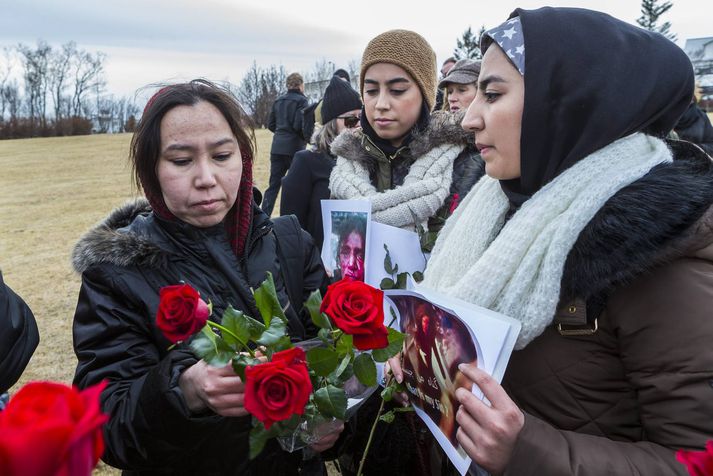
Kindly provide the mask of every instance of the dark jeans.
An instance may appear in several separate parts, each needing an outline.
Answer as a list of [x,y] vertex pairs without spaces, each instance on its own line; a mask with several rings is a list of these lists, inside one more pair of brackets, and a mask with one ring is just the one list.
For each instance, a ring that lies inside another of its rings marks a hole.
[[269,217],[272,213],[277,195],[280,189],[282,179],[288,171],[293,156],[277,154],[271,154],[270,159],[271,162],[270,171],[269,185],[264,194],[261,208]]

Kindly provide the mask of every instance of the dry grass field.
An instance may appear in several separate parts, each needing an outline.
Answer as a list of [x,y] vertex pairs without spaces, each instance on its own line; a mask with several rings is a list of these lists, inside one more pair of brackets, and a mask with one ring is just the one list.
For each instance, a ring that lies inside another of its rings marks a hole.
[[[107,215],[115,207],[135,196],[127,163],[130,134],[0,141],[0,266],[6,283],[25,299],[35,314],[39,326],[41,342],[29,365],[15,389],[28,381],[45,379],[69,383],[72,379],[76,360],[72,348],[71,325],[80,283],[70,264],[70,253],[77,240],[87,229]],[[256,132],[258,148],[254,169],[256,184],[261,190],[266,187],[269,170],[270,131],[262,130]],[[100,475],[116,475],[118,471],[102,466],[94,473]]]

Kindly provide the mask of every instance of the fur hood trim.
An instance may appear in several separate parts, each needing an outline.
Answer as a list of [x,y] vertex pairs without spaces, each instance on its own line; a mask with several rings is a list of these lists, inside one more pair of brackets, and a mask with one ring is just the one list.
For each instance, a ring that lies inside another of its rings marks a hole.
[[[415,133],[409,145],[410,155],[417,158],[423,156],[429,151],[436,147],[447,144],[465,145],[474,143],[474,135],[462,129],[461,122],[465,113],[461,111],[454,113],[443,111],[438,111],[431,114],[428,127],[422,133]],[[373,158],[367,153],[364,142],[368,139],[362,130],[347,130],[338,136],[331,145],[331,150],[333,155],[359,161],[372,162]]]
[[660,164],[639,180],[618,192],[601,208],[580,234],[565,263],[560,303],[576,298],[589,299],[632,281],[637,276],[677,258],[695,253],[713,242],[713,162],[697,147],[681,141],[668,141],[675,159],[671,164]]
[[162,267],[167,262],[168,254],[149,239],[133,232],[119,230],[130,225],[138,216],[149,214],[152,210],[148,202],[144,197],[128,202],[112,211],[107,218],[99,223],[80,238],[72,253],[72,265],[77,273],[81,273],[93,266],[108,263],[123,267],[133,265],[153,267]]

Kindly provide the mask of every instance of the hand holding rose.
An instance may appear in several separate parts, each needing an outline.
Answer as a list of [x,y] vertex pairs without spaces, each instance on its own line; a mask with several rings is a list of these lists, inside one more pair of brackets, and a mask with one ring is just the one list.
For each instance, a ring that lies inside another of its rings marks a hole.
[[220,415],[228,417],[239,417],[249,414],[244,405],[245,397],[245,384],[237,375],[230,364],[224,367],[213,367],[201,360],[184,371],[179,378],[179,385],[189,408],[192,412],[197,413],[208,408]]
[[457,421],[460,426],[457,432],[457,439],[469,456],[482,467],[492,474],[501,474],[506,468],[519,434],[524,424],[524,415],[499,384],[488,374],[472,365],[460,364],[459,369],[481,389],[491,406],[480,400],[470,391],[464,388],[458,388],[455,395],[461,404],[456,416]]

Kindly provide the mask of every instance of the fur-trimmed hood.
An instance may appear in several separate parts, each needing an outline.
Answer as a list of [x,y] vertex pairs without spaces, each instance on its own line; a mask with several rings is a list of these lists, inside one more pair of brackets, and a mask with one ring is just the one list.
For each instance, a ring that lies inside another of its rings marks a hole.
[[148,202],[144,197],[128,202],[112,211],[107,217],[82,236],[74,248],[72,254],[72,265],[77,273],[81,273],[93,266],[106,263],[122,266],[138,265],[153,267],[162,266],[169,255],[147,236],[142,236],[139,226],[134,226],[131,232],[119,231],[134,223],[142,214],[147,220],[152,211]]
[[[463,111],[452,113],[445,111],[438,111],[431,114],[428,127],[421,132],[414,131],[412,139],[408,146],[411,157],[419,157],[436,147],[446,144],[472,145],[474,139],[473,134],[466,131],[460,125],[464,115]],[[352,160],[362,161],[371,164],[374,159],[367,149],[368,137],[361,129],[347,130],[336,138],[331,145],[332,154]]]
[[671,164],[660,164],[639,180],[624,188],[607,201],[582,231],[566,260],[560,298],[563,303],[575,298],[587,299],[607,293],[655,267],[680,257],[694,254],[713,243],[713,162],[697,147],[682,141],[668,141],[675,159]]

